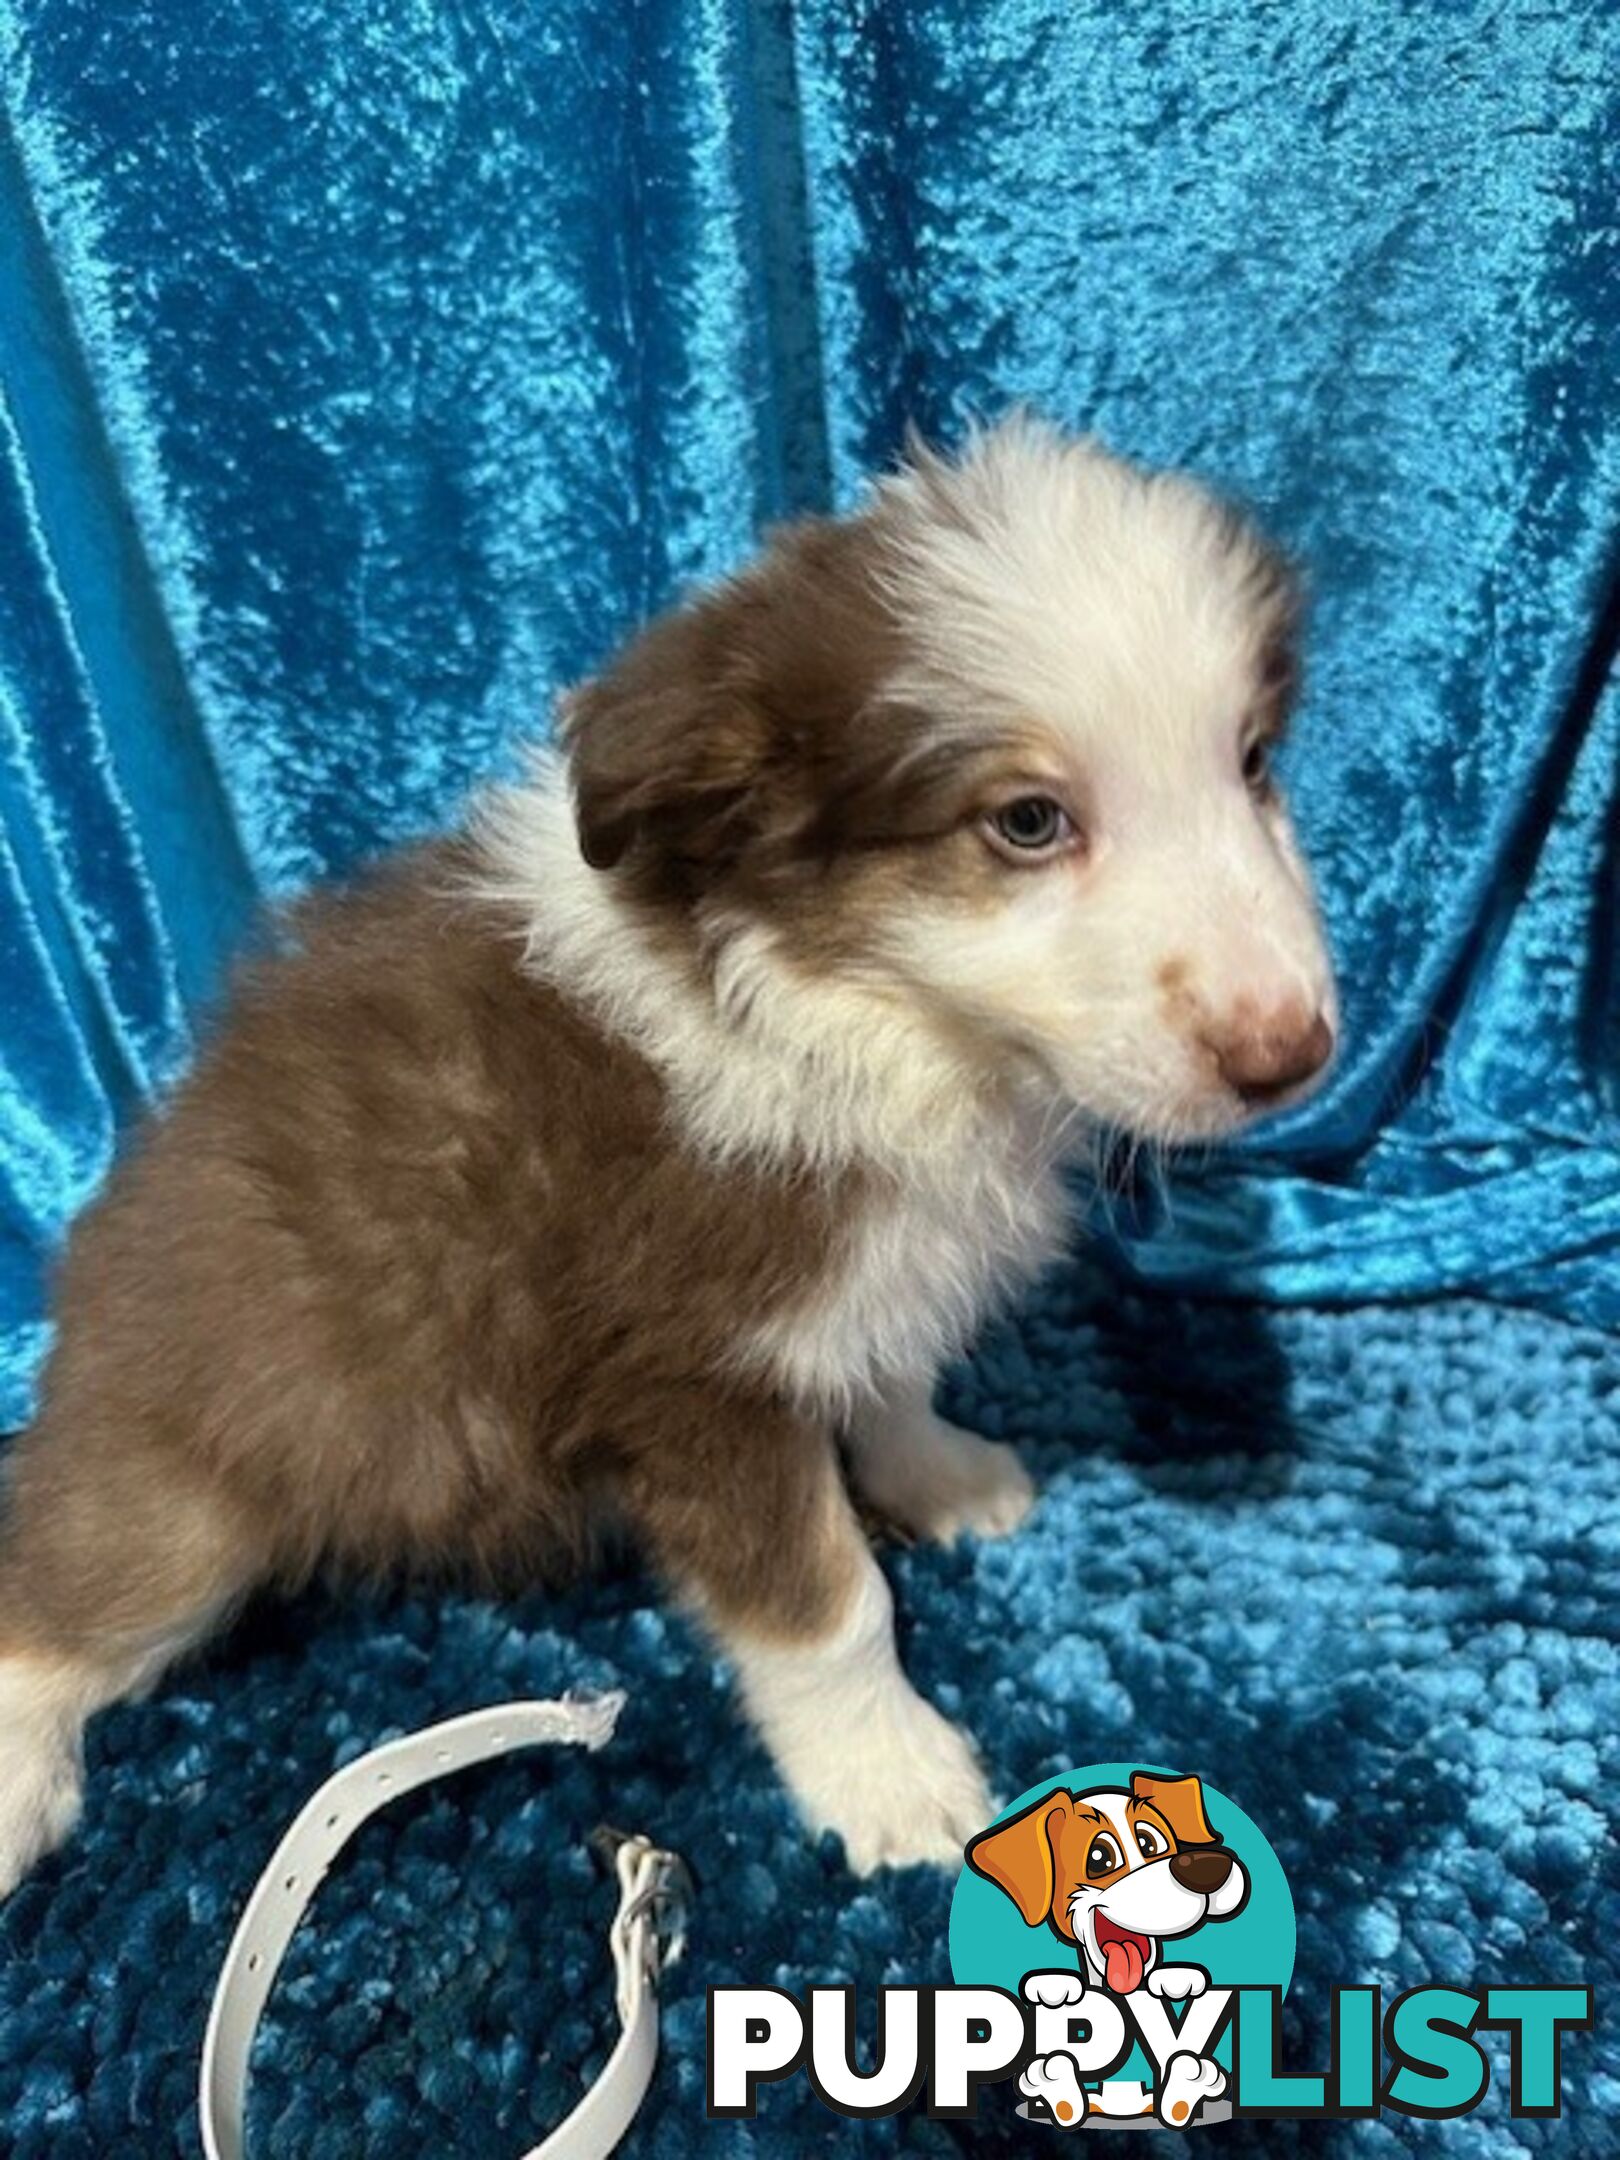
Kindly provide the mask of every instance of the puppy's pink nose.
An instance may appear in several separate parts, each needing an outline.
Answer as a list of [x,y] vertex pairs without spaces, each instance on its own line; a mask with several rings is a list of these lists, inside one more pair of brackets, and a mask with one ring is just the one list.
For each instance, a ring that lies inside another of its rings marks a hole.
[[1224,1026],[1206,1025],[1201,1032],[1204,1045],[1212,1053],[1219,1075],[1246,1103],[1258,1108],[1277,1102],[1315,1075],[1327,1063],[1334,1046],[1333,1031],[1324,1013],[1295,1007],[1260,1015],[1252,1008],[1238,1007]]

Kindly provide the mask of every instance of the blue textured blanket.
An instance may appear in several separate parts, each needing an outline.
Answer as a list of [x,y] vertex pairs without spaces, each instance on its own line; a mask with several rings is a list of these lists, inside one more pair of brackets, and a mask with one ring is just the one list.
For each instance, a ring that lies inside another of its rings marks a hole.
[[[1613,566],[1620,523],[1620,15],[1604,0],[1537,6],[1037,0],[0,0],[0,1430],[28,1414],[50,1252],[104,1174],[123,1124],[180,1071],[252,905],[442,821],[572,680],[686,580],[736,562],[768,517],[846,500],[912,418],[939,435],[1016,397],[1246,494],[1309,566],[1312,670],[1289,773],[1343,969],[1349,1049],[1333,1089],[1290,1126],[1180,1182],[1173,1217],[1124,1223],[1112,1257],[1205,1307],[1113,1288],[1085,1262],[984,1350],[958,1408],[1029,1443],[1050,1485],[1031,1527],[1006,1546],[894,1560],[912,1669],[982,1735],[1007,1790],[1086,1758],[1193,1760],[1273,1833],[1302,1910],[1290,2050],[1319,2050],[1324,1989],[1353,1980],[1585,1977],[1598,1988],[1598,2031],[1567,2042],[1563,2122],[1465,2121],[1221,2132],[1232,2150],[1614,2151],[1620,2088],[1614,2021],[1620,1194],[1620,721]],[[783,2087],[752,2129],[701,2124],[703,1980],[942,1977],[946,1885],[927,1875],[861,1885],[803,1844],[708,1661],[629,1576],[565,1606],[401,1603],[261,1613],[210,1664],[97,1726],[86,1832],[0,1913],[0,2148],[48,2158],[183,2153],[209,1973],[279,1821],[342,1752],[475,1700],[613,1678],[633,1691],[623,1739],[604,1759],[517,1765],[400,1809],[333,1880],[278,2000],[255,2109],[265,2153],[499,2155],[558,2112],[611,2023],[601,1939],[609,1902],[576,1841],[603,1814],[663,1831],[707,1878],[643,2152],[1010,2146],[1004,2107],[974,2126],[843,2125]]]
[[[1620,1557],[1612,1453],[1620,1355],[1607,1338],[1470,1304],[1258,1320],[1249,1309],[1140,1300],[1082,1269],[1062,1274],[959,1380],[957,1414],[1024,1442],[1047,1490],[1029,1526],[1010,1542],[892,1556],[906,1657],[921,1685],[981,1734],[997,1781],[1009,1794],[1081,1761],[1192,1761],[1267,1830],[1289,1875],[1299,1915],[1299,1963],[1284,2025],[1287,2060],[1312,2068],[1326,2052],[1325,1990],[1352,1981],[1584,1980],[1596,1988],[1598,2030],[1564,2042],[1565,2119],[1509,2124],[1498,2084],[1473,2117],[1327,2127],[1243,2123],[1204,2133],[1232,2153],[1418,2151],[1487,2160],[1517,2148],[1605,2156],[1620,2095],[1614,2004],[1620,1910],[1612,1799],[1620,1773]],[[797,2081],[765,2090],[755,2125],[703,2120],[705,1984],[944,1980],[948,1881],[926,1870],[855,1883],[832,1852],[807,1846],[761,1752],[736,1725],[722,1674],[629,1575],[565,1604],[397,1600],[367,1610],[267,1609],[207,1664],[95,1727],[86,1830],[0,1916],[0,2114],[17,2160],[194,2153],[193,2083],[209,1988],[236,1910],[285,1819],[337,1760],[393,1730],[508,1694],[616,1683],[632,1696],[616,1741],[598,1757],[549,1750],[407,1801],[369,1828],[322,1892],[286,1969],[260,2051],[251,2118],[256,2151],[283,2160],[499,2160],[561,2116],[615,2031],[605,1933],[614,1897],[580,1842],[601,1819],[645,1828],[686,1853],[702,1881],[689,1959],[670,1980],[666,2061],[632,2154],[1029,2150],[1008,2089],[986,2093],[977,2124],[839,2123]]]

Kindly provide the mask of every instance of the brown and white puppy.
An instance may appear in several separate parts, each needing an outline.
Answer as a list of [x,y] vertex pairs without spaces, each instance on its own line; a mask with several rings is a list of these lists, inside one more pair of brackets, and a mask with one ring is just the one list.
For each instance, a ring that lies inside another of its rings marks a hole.
[[76,1816],[82,1722],[209,1632],[253,1586],[334,1566],[540,1570],[583,1552],[596,1524],[624,1527],[731,1654],[748,1707],[809,1821],[842,1831],[853,1865],[955,1856],[990,1806],[970,1745],[909,1687],[896,1658],[889,1599],[844,1480],[918,1534],[1007,1530],[1032,1497],[1015,1455],[935,1419],[929,1385],[996,1296],[1060,1243],[1064,1153],[1105,1130],[1166,1141],[1224,1133],[1303,1088],[1332,1049],[1334,993],[1306,875],[1267,763],[1292,685],[1293,596],[1275,556],[1201,491],[1020,420],[974,438],[954,465],[919,453],[850,517],[787,528],[748,572],[656,622],[566,708],[565,754],[486,806],[468,829],[296,914],[283,953],[248,970],[218,1037],[72,1237],[38,1423],[14,1447],[0,1563],[0,1885],[9,1886]]

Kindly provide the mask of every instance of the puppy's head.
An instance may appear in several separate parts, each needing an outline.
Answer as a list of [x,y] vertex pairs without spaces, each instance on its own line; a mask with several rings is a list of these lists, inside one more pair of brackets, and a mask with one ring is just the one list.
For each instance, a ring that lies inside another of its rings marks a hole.
[[1095,1125],[1167,1140],[1220,1133],[1303,1092],[1331,1055],[1337,1021],[1332,979],[1306,872],[1271,765],[1295,686],[1296,599],[1288,571],[1249,527],[1183,478],[1150,474],[1022,418],[973,438],[955,463],[919,452],[852,517],[786,528],[749,572],[654,624],[609,671],[574,695],[565,718],[582,850],[589,861],[712,940],[747,930],[798,969],[851,980],[910,1003],[952,1048],[994,1071],[1020,1073]]
[[1028,1926],[1047,1922],[1062,1939],[1078,1945],[1093,1976],[1116,1993],[1131,1994],[1158,1959],[1160,1941],[1188,1934],[1209,1920],[1231,1918],[1247,1900],[1248,1882],[1244,1869],[1209,1824],[1198,1777],[1160,1777],[1138,1771],[1127,1789],[1106,1788],[1075,1796],[1058,1790],[972,1841],[967,1850],[968,1864],[1010,1896]]

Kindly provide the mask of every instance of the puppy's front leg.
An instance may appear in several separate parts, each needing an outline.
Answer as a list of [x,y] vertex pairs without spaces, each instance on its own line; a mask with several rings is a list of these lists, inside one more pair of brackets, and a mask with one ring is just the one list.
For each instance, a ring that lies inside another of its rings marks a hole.
[[862,1404],[851,1417],[848,1434],[852,1479],[867,1502],[900,1530],[918,1537],[948,1544],[965,1532],[981,1536],[1001,1536],[1016,1527],[1033,1504],[1036,1487],[1013,1449],[950,1425],[933,1410],[929,1383],[921,1381]]
[[910,1686],[896,1655],[890,1592],[850,1506],[831,1433],[776,1405],[713,1400],[681,1420],[686,1428],[635,1462],[628,1496],[632,1515],[665,1572],[689,1596],[734,1663],[745,1703],[810,1827],[839,1831],[855,1872],[920,1860],[960,1865],[963,1845],[993,1812],[988,1791],[969,1742]]

